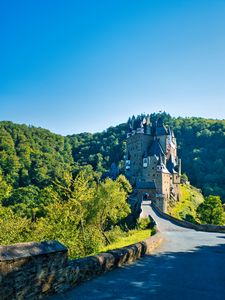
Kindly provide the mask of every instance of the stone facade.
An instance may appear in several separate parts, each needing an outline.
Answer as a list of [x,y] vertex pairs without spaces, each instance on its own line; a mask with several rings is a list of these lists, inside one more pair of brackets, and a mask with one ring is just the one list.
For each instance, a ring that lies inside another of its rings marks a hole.
[[151,253],[162,241],[162,236],[158,233],[144,241],[109,252],[74,260],[68,260],[67,252],[67,248],[63,245],[56,241],[43,242],[39,243],[23,243],[7,246],[0,246],[0,300],[13,300],[36,299],[40,299],[52,294],[61,293],[91,278],[109,271],[121,265],[130,263],[146,254]]
[[45,295],[53,293],[56,290],[60,290],[62,279],[62,273],[67,264],[67,248],[55,240],[50,242],[32,243],[23,243],[7,246],[0,246],[0,300],[27,299],[39,299]]
[[177,153],[177,148],[176,139],[173,132],[170,128],[165,127],[161,118],[159,118],[155,124],[151,124],[149,115],[145,116],[129,119],[128,123],[127,142],[127,154],[125,160],[125,170],[126,176],[132,185],[138,196],[138,202],[140,202],[146,197],[154,202],[162,211],[166,212],[169,199],[179,200],[180,196],[180,186],[181,162],[178,158]]

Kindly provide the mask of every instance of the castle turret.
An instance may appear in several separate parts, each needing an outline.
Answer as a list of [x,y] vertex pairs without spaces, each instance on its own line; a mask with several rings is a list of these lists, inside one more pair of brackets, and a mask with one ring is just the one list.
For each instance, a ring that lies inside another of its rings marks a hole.
[[151,116],[147,115],[146,122],[146,134],[149,134],[150,136],[151,132],[151,126],[150,117]]
[[156,125],[156,135],[159,136],[164,135],[168,135],[168,131],[166,127],[165,127],[163,123],[163,119],[161,117],[157,120]]
[[161,117],[152,125],[150,121],[150,116],[143,115],[136,118],[129,119],[128,124],[127,145],[126,166],[125,170],[127,178],[129,179],[134,188],[138,193],[139,201],[143,200],[142,195],[144,192],[150,195],[151,200],[163,211],[167,211],[167,203],[170,198],[179,199],[180,189],[179,190],[180,176],[180,160],[178,164],[176,141],[173,131],[164,125]]
[[178,162],[179,170],[179,176],[181,176],[181,159],[178,160],[179,164]]

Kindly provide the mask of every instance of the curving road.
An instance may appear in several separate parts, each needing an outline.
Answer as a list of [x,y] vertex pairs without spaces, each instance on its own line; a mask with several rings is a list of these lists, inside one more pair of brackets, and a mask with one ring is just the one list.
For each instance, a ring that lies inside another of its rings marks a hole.
[[144,216],[150,214],[156,222],[159,229],[164,235],[165,240],[161,246],[156,250],[154,254],[147,256],[130,265],[116,269],[104,275],[87,282],[62,295],[51,297],[51,299],[71,299],[76,300],[103,299],[140,300],[138,299],[177,300],[196,300],[206,299],[215,300],[225,300],[225,234],[198,232],[193,230],[180,227],[158,216],[151,208],[148,202],[145,202],[142,207]]

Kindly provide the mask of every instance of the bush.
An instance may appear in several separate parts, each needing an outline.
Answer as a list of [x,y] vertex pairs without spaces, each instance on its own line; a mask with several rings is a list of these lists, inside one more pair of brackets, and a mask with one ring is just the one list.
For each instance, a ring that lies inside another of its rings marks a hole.
[[147,217],[145,218],[139,218],[137,221],[137,223],[136,228],[142,230],[146,229],[150,229],[151,227],[151,220]]

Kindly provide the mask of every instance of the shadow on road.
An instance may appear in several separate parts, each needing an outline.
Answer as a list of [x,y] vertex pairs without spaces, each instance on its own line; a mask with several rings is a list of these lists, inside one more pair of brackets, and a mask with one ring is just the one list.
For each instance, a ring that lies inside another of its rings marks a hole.
[[[85,283],[62,295],[54,296],[48,299],[74,299],[78,300],[99,299],[119,299],[123,300],[127,299],[134,300],[144,299],[171,300],[181,299],[202,300],[200,299],[220,300],[224,299],[225,289],[225,244],[218,244],[214,246],[199,246],[186,252],[171,252],[167,251],[144,257],[133,265],[125,266]],[[217,236],[224,240],[225,236]]]

